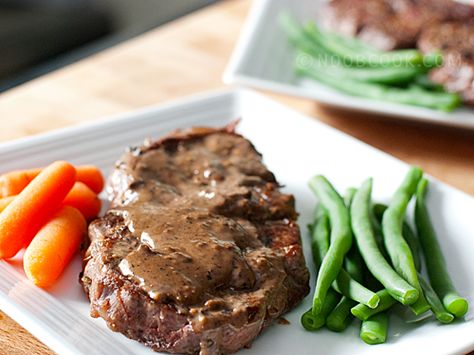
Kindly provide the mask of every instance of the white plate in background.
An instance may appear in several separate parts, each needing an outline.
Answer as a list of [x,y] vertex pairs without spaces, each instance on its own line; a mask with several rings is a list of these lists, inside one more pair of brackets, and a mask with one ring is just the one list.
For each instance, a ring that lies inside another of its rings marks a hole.
[[302,22],[314,20],[326,0],[255,0],[236,47],[223,77],[224,83],[252,87],[312,99],[325,104],[351,110],[368,112],[429,123],[435,123],[465,128],[474,129],[474,109],[464,106],[450,113],[446,113],[430,109],[366,99],[347,95],[315,81],[296,76],[293,69],[293,64],[295,57],[295,50],[288,42],[286,34],[279,24],[279,18],[282,12],[286,11]]
[[[157,138],[174,129],[195,126],[223,126],[238,117],[243,118],[237,130],[251,140],[262,154],[264,161],[284,187],[284,191],[295,195],[307,264],[312,271],[311,254],[306,226],[312,216],[315,200],[306,183],[314,174],[325,174],[341,191],[350,186],[357,186],[368,176],[374,176],[374,196],[379,200],[388,200],[408,169],[406,164],[347,135],[252,92],[246,91],[229,91],[200,96],[127,114],[115,119],[61,130],[0,145],[0,172],[44,165],[61,158],[76,164],[95,164],[108,174],[126,146],[140,143],[147,137]],[[47,345],[59,354],[154,354],[151,350],[142,345],[108,329],[102,319],[94,319],[89,316],[89,304],[78,282],[81,262],[77,256],[57,285],[47,292],[34,286],[25,278],[18,259],[12,262],[0,261],[0,308]],[[264,331],[249,349],[241,350],[242,354],[306,355],[327,354],[403,354],[426,353],[431,355],[461,353],[474,349],[474,311],[470,310],[465,319],[449,325],[441,325],[431,318],[418,324],[407,324],[395,316],[391,319],[388,343],[376,346],[368,346],[358,338],[358,322],[354,322],[344,333],[332,333],[325,329],[312,333],[303,330],[299,321],[301,314],[311,306],[310,295],[300,305],[284,317],[290,321],[290,325],[275,324]],[[454,283],[462,294],[474,305],[474,280],[471,275],[474,265],[474,218],[474,199],[466,194],[437,181],[433,181],[429,195],[429,204]]]

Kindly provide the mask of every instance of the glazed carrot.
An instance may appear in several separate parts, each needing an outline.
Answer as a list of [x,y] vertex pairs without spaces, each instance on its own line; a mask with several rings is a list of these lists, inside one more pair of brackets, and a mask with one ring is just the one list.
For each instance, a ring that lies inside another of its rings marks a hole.
[[[11,171],[0,176],[0,197],[6,197],[16,195],[20,193],[43,169],[41,168],[32,169],[17,171]],[[77,175],[76,176],[77,180],[86,184],[96,193],[100,193],[104,186],[104,179],[100,171],[97,167],[90,165],[76,166]]]
[[6,258],[10,258],[16,255],[18,251],[30,241],[37,232],[54,214],[60,207],[64,199],[71,189],[74,184],[76,176],[75,168],[69,163],[62,161],[58,161],[45,168],[6,208],[0,215],[0,259]]
[[33,239],[27,248],[23,257],[24,270],[28,278],[36,285],[40,287],[46,287],[50,286],[56,281],[79,248],[87,229],[87,224],[83,216],[79,210],[69,206],[64,206],[44,225]]
[[13,201],[16,196],[8,196],[10,197],[1,198],[0,201],[0,212],[1,212]]
[[63,204],[74,207],[82,213],[86,220],[90,220],[96,218],[100,211],[101,207],[101,202],[95,192],[90,189],[87,185],[83,183],[78,181],[74,185],[72,189],[69,193],[64,200]]

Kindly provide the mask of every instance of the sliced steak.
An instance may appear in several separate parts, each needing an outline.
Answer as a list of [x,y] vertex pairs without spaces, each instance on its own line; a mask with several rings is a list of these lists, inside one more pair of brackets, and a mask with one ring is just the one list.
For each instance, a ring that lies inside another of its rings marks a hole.
[[231,353],[251,344],[252,340],[267,326],[297,304],[309,291],[309,274],[305,265],[296,218],[293,196],[282,194],[274,175],[263,165],[260,155],[250,142],[228,127],[223,129],[197,128],[172,134],[157,142],[149,142],[126,153],[116,166],[108,187],[112,200],[110,209],[104,217],[93,222],[89,228],[90,245],[86,253],[82,284],[91,302],[91,316],[104,318],[109,327],[158,351],[193,354],[216,354]]
[[447,90],[460,93],[467,104],[474,105],[474,21],[464,23],[458,22],[449,22],[431,26],[423,31],[418,42],[419,48],[424,52],[431,52],[438,50],[442,52],[444,60],[443,66],[430,72],[430,76],[432,80],[443,85]]
[[462,21],[474,18],[474,7],[449,0],[331,0],[323,11],[321,19],[324,25],[330,29],[346,35],[355,36],[372,45],[383,50],[389,50],[397,48],[415,48],[417,39],[422,29],[434,23],[445,21],[457,20]]

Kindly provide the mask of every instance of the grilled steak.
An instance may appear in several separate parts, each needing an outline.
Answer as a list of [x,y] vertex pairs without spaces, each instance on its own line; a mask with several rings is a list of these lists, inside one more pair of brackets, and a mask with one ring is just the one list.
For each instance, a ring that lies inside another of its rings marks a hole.
[[449,0],[333,0],[324,8],[322,20],[324,24],[328,28],[346,35],[356,36],[368,43],[383,50],[390,50],[396,48],[415,48],[417,39],[422,29],[434,23],[455,20],[464,21],[474,17],[474,7]]
[[234,132],[232,126],[221,129],[197,128],[172,134],[156,142],[149,142],[126,153],[111,176],[108,188],[112,198],[111,207],[104,217],[93,222],[89,228],[90,245],[86,253],[82,283],[91,303],[91,316],[104,318],[109,327],[158,351],[209,354],[231,353],[251,344],[252,340],[267,326],[297,304],[309,291],[309,275],[302,252],[293,196],[282,194],[273,174],[263,165],[260,155],[249,141]]
[[474,21],[464,23],[458,22],[449,22],[431,26],[422,32],[418,44],[420,49],[425,52],[432,52],[439,49],[442,52],[444,60],[444,65],[440,68],[431,71],[430,76],[433,81],[444,85],[447,90],[460,93],[467,104],[474,105]]

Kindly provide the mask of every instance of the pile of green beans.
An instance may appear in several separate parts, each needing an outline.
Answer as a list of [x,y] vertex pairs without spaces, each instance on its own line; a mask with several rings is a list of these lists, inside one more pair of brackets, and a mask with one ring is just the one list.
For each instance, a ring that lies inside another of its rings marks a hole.
[[[445,324],[465,315],[468,309],[467,300],[458,294],[448,273],[444,257],[429,215],[425,200],[428,182],[423,176],[423,170],[412,166],[387,206],[372,201],[372,178],[365,180],[359,189],[348,189],[343,199],[326,177],[319,175],[310,180],[309,186],[319,201],[313,222],[310,226],[313,260],[318,271],[312,307],[301,316],[301,323],[306,330],[315,331],[325,326],[332,331],[343,332],[355,318],[361,321],[360,338],[368,344],[380,344],[387,340],[390,314],[394,305],[399,304],[410,308],[416,316],[431,310],[438,322]],[[414,217],[416,233],[407,222],[407,206],[414,196],[416,200]],[[429,280],[420,273],[424,259]]]
[[297,49],[297,57],[295,61],[295,70],[298,75],[314,80],[347,94],[371,99],[423,107],[449,112],[458,107],[461,103],[460,96],[454,93],[447,92],[441,87],[431,82],[427,75],[431,69],[441,66],[443,62],[442,57],[439,53],[431,53],[424,56],[420,51],[413,49],[406,49],[387,52],[377,50],[354,38],[344,37],[333,33],[323,32],[313,22],[302,26],[288,14],[282,14],[281,22],[290,42]]

